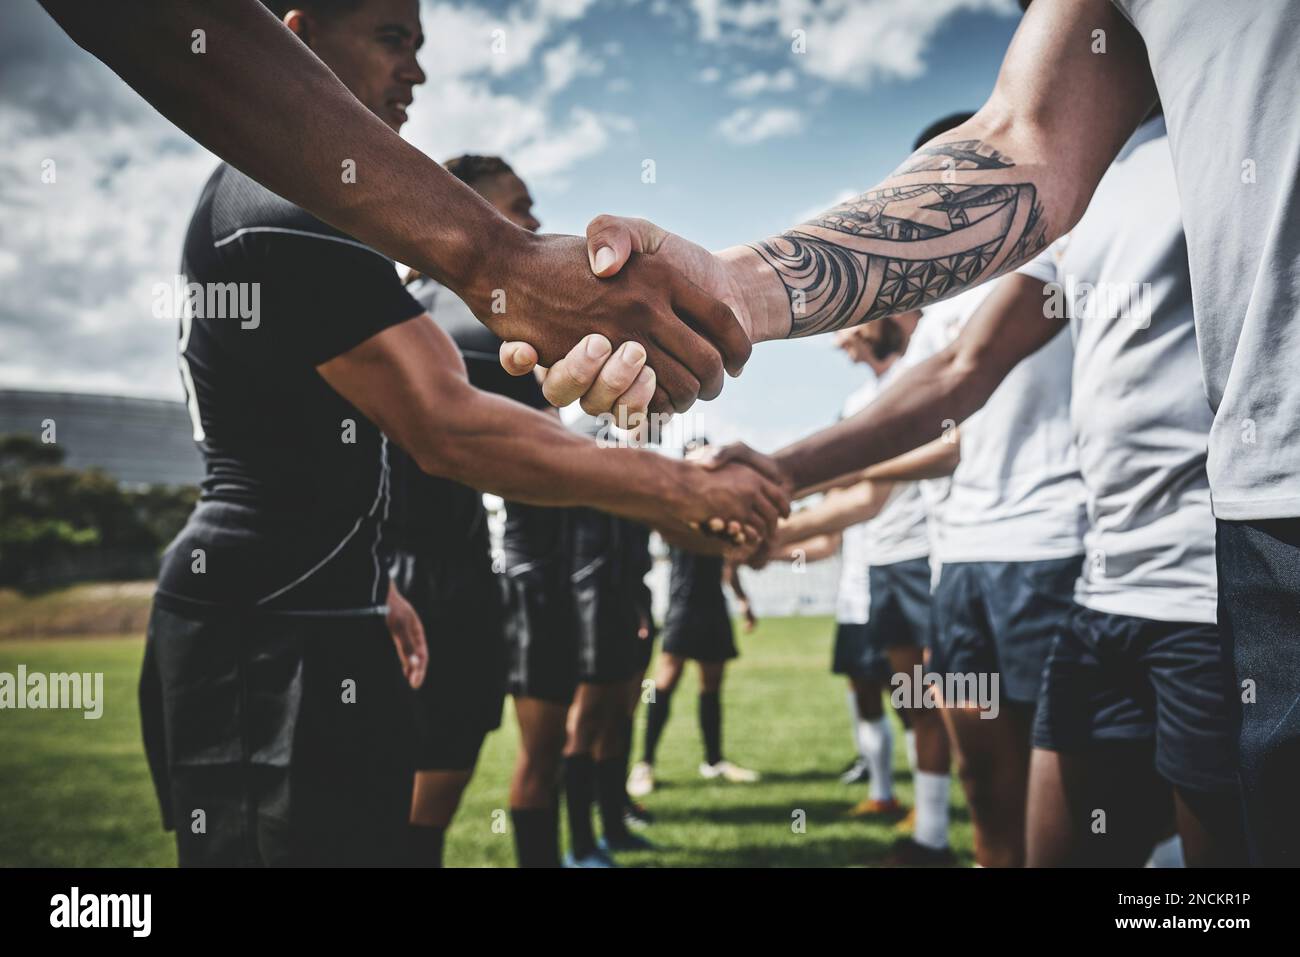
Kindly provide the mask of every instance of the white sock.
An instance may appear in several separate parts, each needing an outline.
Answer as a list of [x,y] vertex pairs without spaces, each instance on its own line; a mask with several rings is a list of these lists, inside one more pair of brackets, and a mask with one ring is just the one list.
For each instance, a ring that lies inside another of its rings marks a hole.
[[918,844],[934,849],[942,849],[948,845],[948,832],[950,776],[917,770],[914,775],[916,820],[913,837]]
[[862,723],[858,709],[856,692],[850,687],[847,693],[847,701],[850,713],[852,733],[859,758],[866,763],[870,760],[870,754],[866,743],[863,738],[861,729]]
[[917,768],[917,748],[916,744],[915,731],[911,729],[906,729],[905,738],[908,762],[910,771],[915,775]]
[[1149,868],[1180,868],[1185,867],[1182,844],[1179,835],[1175,834],[1159,844],[1154,848],[1151,856],[1146,865]]
[[873,720],[860,720],[859,725],[859,735],[866,745],[866,758],[870,769],[869,798],[877,800],[889,800],[892,796],[892,729],[888,718],[883,716]]

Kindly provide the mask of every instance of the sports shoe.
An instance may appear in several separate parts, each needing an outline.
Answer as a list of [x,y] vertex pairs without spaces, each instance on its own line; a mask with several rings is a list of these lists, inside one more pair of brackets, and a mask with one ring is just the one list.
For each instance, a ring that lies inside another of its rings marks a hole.
[[618,866],[607,853],[598,847],[590,854],[581,858],[576,858],[572,852],[566,854],[563,863],[563,868],[614,868]]
[[658,849],[653,843],[639,835],[629,833],[612,840],[603,836],[598,842],[598,850],[605,853],[608,858],[611,853],[645,851],[653,851]]
[[627,793],[630,797],[637,798],[643,797],[654,791],[655,781],[653,766],[643,761],[635,763],[630,773],[626,786]]
[[865,798],[847,812],[848,816],[854,818],[889,818],[902,817],[906,809],[895,798],[883,799],[877,799]]
[[845,784],[855,784],[868,782],[870,778],[870,771],[868,763],[859,757],[840,774],[840,781]]
[[631,829],[638,830],[645,828],[654,822],[654,815],[641,804],[629,799],[624,808],[623,819],[626,826]]
[[706,779],[716,779],[721,778],[730,783],[755,783],[761,778],[757,772],[735,765],[725,759],[714,764],[702,763],[699,768],[699,773]]
[[916,809],[913,807],[902,820],[897,823],[895,828],[898,832],[911,835],[915,831],[916,815]]
[[883,863],[887,867],[951,867],[956,866],[955,856],[949,847],[936,849],[924,846],[909,837],[902,838],[895,843],[892,850]]

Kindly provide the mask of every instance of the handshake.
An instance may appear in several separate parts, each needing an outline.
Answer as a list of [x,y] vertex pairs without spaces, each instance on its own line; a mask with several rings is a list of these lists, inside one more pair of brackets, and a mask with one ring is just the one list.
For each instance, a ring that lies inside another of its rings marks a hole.
[[[577,402],[590,415],[610,413],[621,423],[687,410],[698,398],[713,399],[721,392],[725,372],[739,376],[755,341],[784,335],[790,320],[785,288],[753,250],[741,246],[715,254],[641,219],[599,216],[589,224],[585,244],[576,236],[529,235],[529,248],[513,258],[504,309],[476,310],[485,324],[501,339],[500,364],[514,376],[544,369],[543,393],[554,406]],[[722,552],[741,561],[772,536],[780,518],[789,514],[791,483],[774,460],[741,444],[718,450],[706,448],[680,464],[667,502],[671,515],[652,519],[670,542],[699,551]]]

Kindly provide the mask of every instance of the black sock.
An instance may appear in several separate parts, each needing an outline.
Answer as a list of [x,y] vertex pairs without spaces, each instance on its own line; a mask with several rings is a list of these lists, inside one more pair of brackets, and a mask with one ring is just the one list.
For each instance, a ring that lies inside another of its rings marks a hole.
[[574,754],[566,757],[564,762],[566,811],[569,824],[571,852],[575,858],[587,857],[595,851],[595,844],[591,813],[595,790],[594,763],[591,754]]
[[653,765],[659,740],[669,717],[672,691],[656,688],[654,698],[647,707],[647,723],[643,754],[643,759],[645,763]]
[[511,814],[518,868],[556,867],[560,865],[558,842],[558,804],[540,808],[511,808]]
[[698,715],[705,748],[706,762],[710,765],[714,765],[723,760],[721,740],[721,715],[720,694],[716,692],[701,692],[699,696]]
[[616,842],[629,835],[623,816],[627,796],[625,788],[625,770],[627,765],[626,754],[617,757],[604,759],[595,763],[595,775],[597,796],[602,825],[602,832],[607,842]]
[[440,827],[409,824],[408,831],[409,865],[419,867],[442,867],[442,863],[445,829]]

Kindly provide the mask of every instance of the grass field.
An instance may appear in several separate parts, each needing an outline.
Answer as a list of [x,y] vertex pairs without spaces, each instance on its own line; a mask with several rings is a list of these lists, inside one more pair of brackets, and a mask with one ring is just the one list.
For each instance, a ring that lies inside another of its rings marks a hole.
[[[673,715],[661,745],[657,772],[662,786],[645,801],[658,820],[646,834],[660,847],[657,852],[625,855],[619,861],[630,866],[868,866],[881,860],[896,837],[892,824],[868,824],[846,818],[844,813],[864,792],[864,786],[842,786],[836,776],[851,755],[843,680],[827,673],[832,624],[820,617],[766,620],[754,635],[740,637],[742,656],[729,670],[724,695],[724,740],[728,757],[764,774],[758,785],[736,786],[702,781],[696,771],[701,755],[695,712],[695,672],[691,668],[673,700]],[[14,866],[121,866],[174,864],[173,842],[159,827],[156,803],[139,740],[136,685],[143,645],[139,636],[86,639],[13,639],[0,642],[0,670],[104,672],[105,711],[99,720],[85,720],[79,711],[0,711],[0,864]],[[507,783],[518,739],[508,703],[502,728],[487,739],[478,770],[446,842],[449,866],[512,866],[512,838],[492,825],[506,805]],[[971,832],[960,789],[953,787],[953,842],[961,861],[971,862]],[[898,798],[910,805],[912,792],[899,732],[896,741]],[[795,812],[803,810],[807,824],[802,834],[792,828]]]

